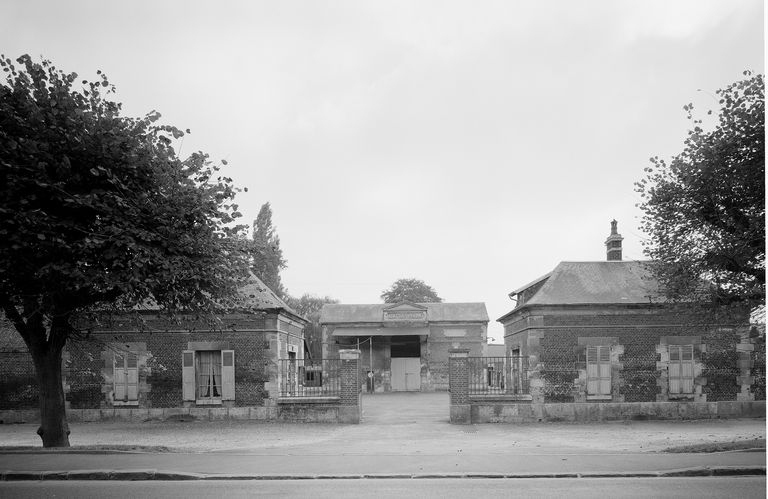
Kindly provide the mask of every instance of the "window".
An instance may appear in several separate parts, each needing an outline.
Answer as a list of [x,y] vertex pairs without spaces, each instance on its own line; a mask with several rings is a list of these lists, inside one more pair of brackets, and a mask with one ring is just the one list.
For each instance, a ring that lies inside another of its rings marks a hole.
[[587,362],[587,396],[595,398],[610,398],[612,393],[611,386],[610,346],[588,346],[586,358]]
[[196,354],[196,371],[197,385],[196,400],[204,402],[212,402],[217,400],[221,400],[222,391],[221,366],[222,357],[220,351],[198,351]]
[[322,373],[321,366],[315,366],[307,365],[304,371],[304,386],[309,387],[322,387]]
[[668,372],[669,382],[669,395],[688,395],[694,393],[693,360],[693,345],[669,345],[669,368]]
[[223,400],[234,400],[234,350],[202,350],[198,351],[183,351],[182,358],[183,400],[205,405],[214,404],[221,404]]
[[113,390],[114,398],[113,403],[116,405],[138,405],[138,356],[134,353],[126,352],[114,353],[113,362],[113,379],[114,383]]

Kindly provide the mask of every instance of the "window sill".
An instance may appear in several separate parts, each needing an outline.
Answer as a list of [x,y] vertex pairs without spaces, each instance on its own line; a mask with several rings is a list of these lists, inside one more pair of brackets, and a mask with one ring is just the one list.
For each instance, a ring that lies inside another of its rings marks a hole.
[[471,401],[482,401],[491,402],[496,401],[503,402],[507,401],[512,402],[516,401],[521,402],[528,402],[532,401],[532,395],[528,394],[471,394],[469,397]]
[[696,395],[692,393],[690,394],[672,394],[668,395],[668,399],[676,401],[693,400],[695,396]]
[[138,406],[139,404],[138,400],[134,400],[130,401],[113,401],[112,405],[116,407],[125,406]]
[[315,396],[313,397],[279,397],[277,401],[278,404],[317,404],[334,403],[338,403],[341,397],[335,396]]
[[614,398],[610,395],[588,395],[586,398],[587,401],[610,401]]
[[201,406],[222,405],[222,400],[196,400],[195,402],[197,406]]

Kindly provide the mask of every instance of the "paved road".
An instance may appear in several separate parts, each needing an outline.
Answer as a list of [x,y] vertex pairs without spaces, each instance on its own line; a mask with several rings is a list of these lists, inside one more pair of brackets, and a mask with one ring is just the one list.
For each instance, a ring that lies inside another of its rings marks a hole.
[[525,497],[580,498],[611,497],[634,498],[671,498],[690,497],[698,499],[729,497],[744,499],[765,497],[766,477],[733,477],[729,478],[667,478],[553,479],[432,479],[326,480],[155,482],[0,482],[0,497],[27,498],[53,497],[62,498],[99,498],[106,497],[143,499],[150,498],[235,498],[256,496],[330,498],[389,497],[405,498],[412,497],[442,499],[456,497]]

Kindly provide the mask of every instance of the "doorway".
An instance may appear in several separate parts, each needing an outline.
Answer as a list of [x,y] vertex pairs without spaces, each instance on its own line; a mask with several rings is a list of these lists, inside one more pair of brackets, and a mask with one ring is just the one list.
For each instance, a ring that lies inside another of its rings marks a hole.
[[391,347],[391,362],[390,366],[391,378],[391,387],[392,391],[420,391],[421,387],[421,359],[420,336],[402,336],[392,338]]

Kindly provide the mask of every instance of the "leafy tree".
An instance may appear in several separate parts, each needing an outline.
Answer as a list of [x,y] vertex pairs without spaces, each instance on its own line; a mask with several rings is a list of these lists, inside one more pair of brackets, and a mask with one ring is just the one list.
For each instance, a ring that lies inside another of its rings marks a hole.
[[419,279],[407,278],[396,280],[390,288],[382,292],[381,297],[384,303],[397,303],[403,301],[408,301],[418,303],[443,302],[442,298],[439,297],[434,289]]
[[247,259],[236,239],[242,227],[231,224],[240,215],[232,201],[238,190],[202,152],[181,161],[172,147],[172,140],[184,135],[178,128],[156,124],[161,114],[153,112],[140,120],[121,116],[121,106],[109,97],[115,89],[100,71],[98,81],[84,81],[79,89],[77,75],[56,69],[50,61],[35,62],[26,54],[15,61],[0,56],[0,65],[6,74],[0,92],[0,305],[30,351],[39,385],[41,422],[38,432],[45,447],[69,445],[61,372],[62,350],[69,340],[84,338],[88,333],[79,327],[83,315],[106,306],[128,311],[150,299],[168,310],[215,310],[223,300],[235,300],[240,279],[247,275]]
[[310,321],[305,330],[305,339],[312,358],[321,358],[322,354],[322,329],[319,322],[321,309],[326,304],[334,304],[339,303],[339,300],[326,296],[320,297],[309,294],[305,294],[298,298],[287,296],[286,299],[287,304],[298,313]]
[[252,270],[269,288],[282,298],[287,295],[286,291],[281,282],[280,271],[286,267],[286,263],[283,257],[280,241],[272,224],[272,211],[269,201],[261,207],[254,224],[252,255],[253,259]]
[[[684,144],[684,149],[668,163],[656,157],[651,159],[652,165],[646,169],[646,177],[636,184],[636,190],[643,200],[640,206],[643,211],[642,228],[650,236],[644,252],[655,262],[654,271],[671,299],[703,298],[702,292],[711,293],[717,305],[739,304],[752,308],[763,303],[765,292],[765,216],[764,77],[745,72],[746,78],[717,91],[720,107],[718,121],[714,130],[704,131],[701,119],[694,118],[691,103],[684,107],[693,125]],[[713,283],[712,290],[701,286],[702,280]]]

